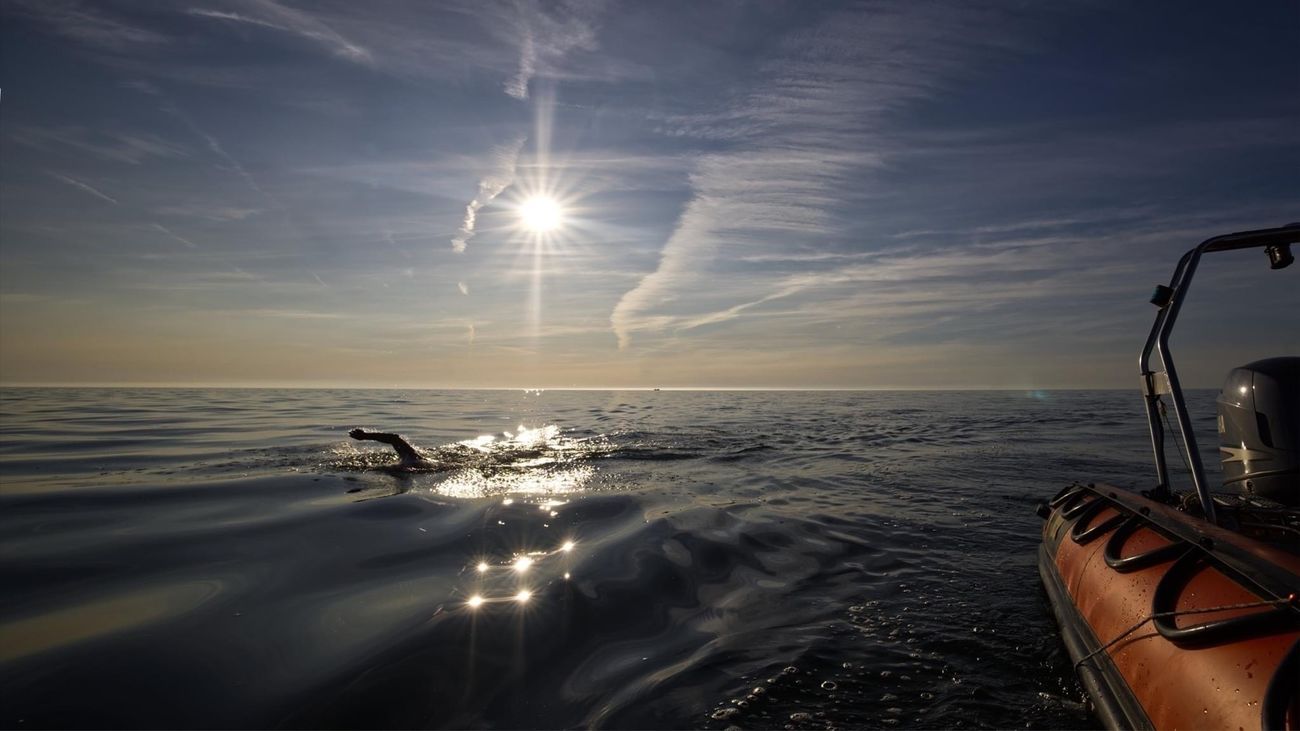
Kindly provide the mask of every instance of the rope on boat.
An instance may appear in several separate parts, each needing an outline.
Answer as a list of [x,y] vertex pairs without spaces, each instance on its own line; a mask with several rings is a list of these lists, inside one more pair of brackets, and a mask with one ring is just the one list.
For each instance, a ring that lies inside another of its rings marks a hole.
[[1208,608],[1192,609],[1154,613],[1148,615],[1121,633],[1113,639],[1077,661],[1073,666],[1077,670],[1085,662],[1113,646],[1137,630],[1144,624],[1157,618],[1210,613],[1229,610],[1294,605],[1297,601],[1297,595],[1293,593],[1283,598],[1226,605]]

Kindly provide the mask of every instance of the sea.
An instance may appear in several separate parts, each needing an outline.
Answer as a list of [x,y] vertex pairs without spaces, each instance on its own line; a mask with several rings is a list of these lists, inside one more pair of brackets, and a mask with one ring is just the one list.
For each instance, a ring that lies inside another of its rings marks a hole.
[[[1035,569],[1041,526],[1034,507],[1074,481],[1149,488],[1155,479],[1142,400],[1136,391],[732,391],[128,389],[4,388],[0,394],[0,724],[7,728],[631,728],[639,729],[1086,728],[1098,726],[1073,673]],[[422,452],[425,467],[401,469],[391,447],[348,438],[352,427],[401,433]],[[1190,394],[1200,433],[1214,443],[1214,393]]]

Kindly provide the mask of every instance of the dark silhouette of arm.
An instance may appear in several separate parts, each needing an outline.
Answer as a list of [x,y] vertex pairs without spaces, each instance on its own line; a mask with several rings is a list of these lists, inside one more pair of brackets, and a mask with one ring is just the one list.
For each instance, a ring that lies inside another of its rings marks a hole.
[[422,463],[423,459],[413,447],[399,435],[391,433],[368,432],[358,428],[348,432],[353,439],[375,441],[387,444],[393,447],[404,464]]

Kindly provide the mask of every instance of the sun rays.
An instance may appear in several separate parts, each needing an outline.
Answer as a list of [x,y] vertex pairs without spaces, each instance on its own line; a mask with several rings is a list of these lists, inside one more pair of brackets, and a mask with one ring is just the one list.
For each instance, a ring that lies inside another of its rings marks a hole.
[[506,255],[501,261],[504,266],[496,272],[502,286],[514,286],[518,295],[520,321],[533,341],[531,355],[536,356],[545,318],[546,290],[555,283],[551,278],[563,275],[586,256],[585,247],[606,236],[598,214],[587,203],[600,183],[588,175],[589,166],[565,153],[554,154],[552,143],[555,103],[552,91],[538,88],[529,98],[534,113],[533,130],[508,149],[509,155],[499,155],[506,163],[488,182],[504,183],[500,189],[480,190],[483,200],[475,198],[466,210],[466,220],[452,246],[463,254],[469,236],[476,235],[479,249],[485,254]]
[[520,223],[525,229],[534,233],[542,234],[558,229],[564,222],[564,211],[560,204],[554,199],[545,195],[534,195],[524,200],[518,207]]

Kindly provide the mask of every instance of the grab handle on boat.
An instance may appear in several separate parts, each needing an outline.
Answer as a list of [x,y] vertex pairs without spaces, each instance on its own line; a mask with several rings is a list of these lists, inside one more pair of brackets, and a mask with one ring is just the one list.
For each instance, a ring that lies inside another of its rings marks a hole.
[[1071,528],[1070,537],[1077,544],[1082,545],[1088,543],[1115,528],[1127,520],[1127,516],[1121,512],[1094,526],[1089,527],[1092,520],[1108,506],[1108,501],[1099,498],[1088,504],[1088,509],[1083,512]]
[[1295,716],[1296,710],[1300,710],[1300,669],[1300,640],[1296,640],[1276,670],[1267,688],[1261,706],[1261,728],[1265,731],[1282,731],[1288,727],[1287,718],[1288,714]]
[[1140,515],[1133,515],[1111,535],[1103,551],[1103,558],[1108,567],[1120,573],[1128,573],[1176,559],[1191,550],[1190,546],[1180,540],[1145,552],[1126,557],[1122,556],[1123,549],[1129,538],[1147,522]]
[[1100,496],[1096,496],[1090,501],[1083,499],[1084,492],[1077,493],[1070,499],[1064,502],[1061,507],[1061,516],[1063,520],[1071,521],[1077,518],[1083,513],[1088,510],[1093,509],[1096,504],[1100,502],[1104,504],[1104,500]]
[[1054,496],[1049,503],[1050,508],[1056,508],[1060,506],[1064,503],[1081,495],[1084,489],[1081,485],[1075,484],[1063,489]]
[[1194,613],[1194,610],[1177,611],[1177,602],[1186,586],[1201,568],[1205,557],[1198,551],[1191,551],[1175,561],[1156,586],[1152,601],[1153,622],[1158,632],[1169,641],[1186,646],[1203,646],[1235,641],[1249,637],[1290,631],[1300,626],[1300,614],[1294,606],[1294,595],[1284,600],[1277,600],[1273,609],[1225,619],[1211,621],[1180,628],[1175,621],[1178,614]]

